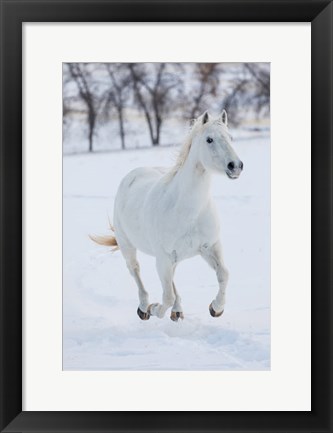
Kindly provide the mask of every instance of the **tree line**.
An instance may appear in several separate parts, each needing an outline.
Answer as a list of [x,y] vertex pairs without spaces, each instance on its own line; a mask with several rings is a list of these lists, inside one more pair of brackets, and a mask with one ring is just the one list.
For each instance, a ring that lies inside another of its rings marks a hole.
[[245,113],[251,110],[259,116],[268,115],[270,100],[270,74],[269,65],[264,63],[244,63],[234,64],[212,63],[65,63],[63,67],[63,122],[70,122],[72,114],[79,111],[84,115],[87,126],[87,137],[89,144],[89,151],[93,152],[98,122],[110,121],[111,116],[117,119],[119,135],[122,149],[126,149],[126,111],[134,107],[143,115],[152,146],[160,145],[162,127],[167,118],[177,113],[184,119],[194,119],[206,109],[221,110],[225,108],[234,124],[241,122]]

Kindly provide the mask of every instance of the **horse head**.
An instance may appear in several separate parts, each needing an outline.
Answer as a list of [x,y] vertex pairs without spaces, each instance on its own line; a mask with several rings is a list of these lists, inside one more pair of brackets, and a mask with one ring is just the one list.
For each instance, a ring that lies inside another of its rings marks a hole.
[[232,140],[228,128],[227,112],[224,109],[221,114],[216,118],[212,117],[207,111],[200,116],[196,122],[196,130],[193,139],[193,147],[196,147],[198,157],[205,169],[227,174],[230,179],[237,179],[243,170],[243,163],[239,158],[231,145]]

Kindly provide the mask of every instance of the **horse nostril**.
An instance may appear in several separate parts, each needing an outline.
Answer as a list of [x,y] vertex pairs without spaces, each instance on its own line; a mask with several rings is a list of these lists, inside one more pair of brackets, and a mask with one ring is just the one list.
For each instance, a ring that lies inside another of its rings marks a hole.
[[229,170],[233,170],[235,166],[234,162],[230,162],[227,166]]
[[244,162],[240,161],[239,166],[242,171],[243,169],[243,163]]

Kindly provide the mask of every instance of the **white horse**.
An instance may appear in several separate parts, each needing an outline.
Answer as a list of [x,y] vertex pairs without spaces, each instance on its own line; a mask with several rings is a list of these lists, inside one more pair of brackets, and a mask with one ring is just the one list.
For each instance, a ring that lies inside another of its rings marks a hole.
[[[175,165],[171,170],[159,167],[134,169],[123,178],[116,195],[114,211],[114,236],[93,236],[92,239],[99,244],[119,248],[138,287],[140,301],[137,313],[142,320],[147,320],[152,316],[163,318],[168,308],[172,307],[171,319],[175,321],[184,318],[181,299],[173,281],[176,266],[183,260],[200,254],[216,272],[219,288],[216,296],[209,306],[210,314],[214,317],[220,317],[224,310],[228,272],[223,262],[221,244],[219,240],[219,220],[210,192],[210,180],[213,172],[224,173],[231,179],[238,178],[243,168],[243,164],[231,146],[231,138],[228,132],[227,121],[227,114],[225,109],[218,118],[213,118],[206,112],[195,121],[190,131],[188,138],[182,147]],[[137,249],[156,258],[156,266],[163,290],[162,303],[150,303],[148,294],[141,280],[139,264],[136,257]]]

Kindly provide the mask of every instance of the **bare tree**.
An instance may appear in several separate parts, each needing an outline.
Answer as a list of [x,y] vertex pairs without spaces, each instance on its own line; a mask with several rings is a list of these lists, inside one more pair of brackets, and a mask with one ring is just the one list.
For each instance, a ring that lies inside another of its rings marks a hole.
[[71,121],[70,117],[71,109],[74,98],[72,93],[70,90],[70,86],[72,82],[72,79],[66,64],[64,64],[63,67],[63,81],[62,79],[63,89],[62,93],[63,97],[63,133],[63,140],[66,137]]
[[[181,91],[181,81],[179,75],[168,70],[169,65],[165,63],[154,63],[149,65],[143,64],[132,63],[127,65],[131,73],[132,83],[135,99],[139,107],[143,111],[148,127],[151,139],[153,145],[158,145],[160,142],[160,135],[164,117],[176,108],[177,98]],[[173,69],[182,67],[176,64],[172,64]]]
[[245,63],[244,66],[251,76],[255,87],[252,98],[253,98],[253,104],[257,112],[259,112],[264,109],[265,111],[269,110],[270,102],[270,71],[269,64],[265,63],[264,64],[256,63]]
[[270,104],[270,75],[269,64],[265,63],[243,63],[241,68],[237,67],[237,72],[233,71],[233,78],[229,81],[227,93],[221,105],[221,108],[225,108],[228,112],[233,123],[237,124],[241,122],[246,111],[247,110],[253,110],[258,116],[263,113],[266,114],[269,112]]
[[232,79],[232,84],[227,93],[221,105],[220,110],[225,109],[228,113],[228,118],[230,119],[230,123],[235,125],[239,124],[244,113],[244,110],[240,111],[240,106],[245,107],[244,99],[246,99],[248,79],[242,76]]
[[96,95],[92,84],[90,78],[90,73],[88,69],[89,64],[75,63],[67,63],[69,72],[73,80],[76,84],[80,98],[85,105],[87,110],[88,129],[89,151],[92,152],[93,150],[93,139],[95,130],[97,115],[100,103]]
[[195,87],[192,91],[191,99],[189,100],[188,107],[189,105],[188,115],[191,119],[195,118],[203,112],[207,107],[207,97],[211,96],[216,97],[218,90],[219,83],[220,79],[221,69],[221,64],[215,63],[196,63],[192,66],[194,67],[193,76],[195,80]]
[[[167,63],[65,63],[63,69],[63,132],[64,142],[68,142],[73,135],[79,134],[78,123],[84,119],[84,132],[89,142],[89,151],[94,151],[95,139],[99,127],[114,128],[110,123],[116,116],[122,150],[126,147],[126,139],[127,129],[126,114],[131,113],[143,115],[152,145],[160,144],[163,129],[167,118],[174,117],[178,113],[187,119],[196,117],[206,109],[214,111],[227,109],[231,123],[238,124],[245,120],[254,121],[263,118],[269,113],[270,101],[270,67],[268,63],[189,63],[185,64]],[[141,128],[141,124],[133,124],[133,131]]]
[[124,115],[124,111],[127,102],[129,98],[129,93],[131,81],[131,75],[128,69],[127,65],[120,63],[111,64],[106,62],[105,66],[109,76],[111,83],[111,88],[107,92],[105,104],[105,109],[109,112],[110,106],[114,107],[117,113],[119,125],[119,132],[121,141],[121,145],[122,149],[125,149],[125,138]]

